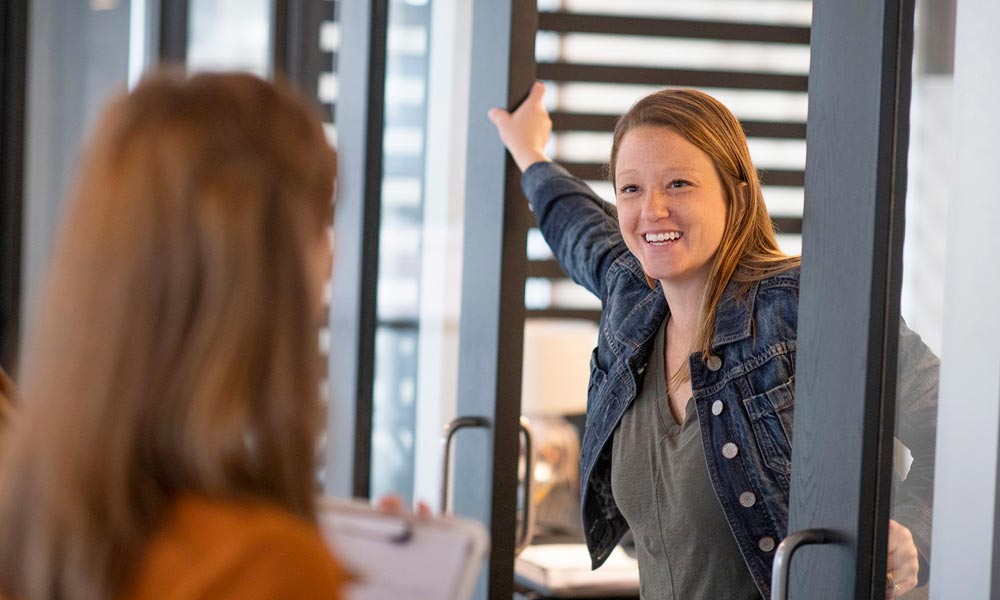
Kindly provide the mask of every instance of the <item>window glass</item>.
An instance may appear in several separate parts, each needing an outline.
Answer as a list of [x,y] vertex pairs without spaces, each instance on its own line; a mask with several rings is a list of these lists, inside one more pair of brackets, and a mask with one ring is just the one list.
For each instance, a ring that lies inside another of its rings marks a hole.
[[196,70],[237,70],[246,71],[262,76],[267,76],[270,69],[272,0],[189,0],[189,24],[187,62],[189,67]]

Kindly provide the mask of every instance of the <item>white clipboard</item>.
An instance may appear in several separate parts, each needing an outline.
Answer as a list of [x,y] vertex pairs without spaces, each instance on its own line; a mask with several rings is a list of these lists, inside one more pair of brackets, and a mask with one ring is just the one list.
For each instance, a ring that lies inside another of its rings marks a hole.
[[318,508],[319,525],[325,539],[342,565],[359,579],[346,589],[345,598],[349,600],[392,600],[409,599],[432,600],[468,600],[487,554],[488,536],[479,522],[453,516],[418,519],[410,515],[395,515],[382,512],[363,501],[324,498],[320,500]]

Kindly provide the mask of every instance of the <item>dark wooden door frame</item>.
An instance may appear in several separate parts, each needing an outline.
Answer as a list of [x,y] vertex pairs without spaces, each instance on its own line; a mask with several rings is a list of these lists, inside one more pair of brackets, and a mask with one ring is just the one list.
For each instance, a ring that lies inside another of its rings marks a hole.
[[156,39],[157,57],[159,61],[181,65],[186,64],[189,36],[189,0],[159,0],[156,5],[157,41]]
[[16,369],[20,323],[22,216],[24,188],[25,143],[28,30],[28,0],[9,0],[0,6],[0,107],[0,201],[0,365],[11,372]]
[[[310,98],[317,98],[320,73],[333,71],[336,58],[334,54],[322,51],[320,47],[320,31],[322,22],[334,21],[336,3],[330,0],[273,0],[272,9],[271,47],[272,75],[277,75],[293,85]],[[324,120],[332,121],[332,114],[324,114]]]

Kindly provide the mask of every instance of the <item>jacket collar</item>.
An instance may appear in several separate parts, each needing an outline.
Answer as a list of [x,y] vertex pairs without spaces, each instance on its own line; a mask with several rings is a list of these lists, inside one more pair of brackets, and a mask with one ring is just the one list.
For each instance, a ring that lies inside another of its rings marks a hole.
[[758,280],[750,283],[737,282],[731,279],[722,296],[717,307],[715,329],[711,344],[713,348],[745,339],[752,335],[752,320],[754,305],[759,285]]
[[[757,281],[749,283],[737,282],[731,279],[722,296],[717,307],[715,329],[711,344],[714,348],[751,337],[753,309],[759,285]],[[616,335],[619,341],[625,342],[634,349],[647,345],[669,313],[669,309],[659,283],[652,290],[647,287],[637,260],[634,265],[628,263],[629,270],[645,290],[643,294],[638,295],[636,304],[617,328]]]

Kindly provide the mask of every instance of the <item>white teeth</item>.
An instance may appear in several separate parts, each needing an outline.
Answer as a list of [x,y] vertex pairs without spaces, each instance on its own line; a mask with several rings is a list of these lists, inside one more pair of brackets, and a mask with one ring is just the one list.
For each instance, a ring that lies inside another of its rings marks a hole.
[[658,242],[673,241],[680,238],[682,233],[673,231],[672,232],[650,233],[645,234],[645,238],[647,242]]

